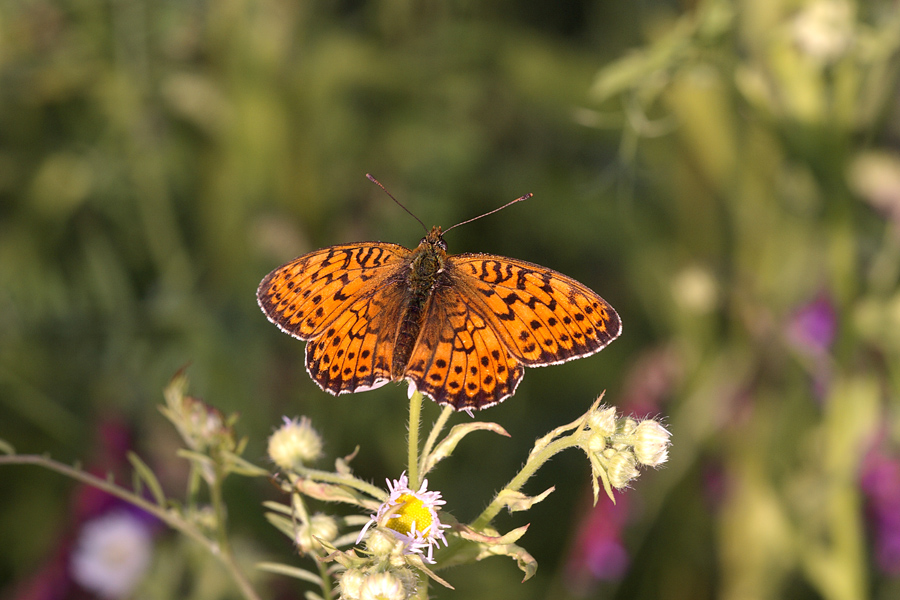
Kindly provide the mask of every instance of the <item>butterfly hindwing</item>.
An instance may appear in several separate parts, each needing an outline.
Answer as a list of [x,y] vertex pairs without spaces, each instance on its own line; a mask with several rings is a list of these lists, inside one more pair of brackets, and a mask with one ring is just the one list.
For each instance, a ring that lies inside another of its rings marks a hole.
[[409,361],[405,375],[418,390],[440,404],[449,404],[458,410],[478,409],[493,405],[512,395],[523,375],[523,367],[506,349],[488,315],[482,313],[458,285],[436,287],[428,308],[420,334]]
[[394,343],[401,318],[401,310],[403,303],[401,286],[382,285],[358,296],[355,302],[340,313],[323,334],[307,343],[306,354],[307,371],[322,389],[334,394],[339,394],[374,389],[390,381]]
[[302,340],[307,340],[306,361],[309,374],[323,390],[337,394],[376,388],[390,380],[390,364],[402,300],[396,297],[401,288],[386,284],[406,268],[409,250],[396,244],[373,242],[330,247],[304,255],[273,271],[260,284],[257,294],[259,305],[270,320],[286,332]]

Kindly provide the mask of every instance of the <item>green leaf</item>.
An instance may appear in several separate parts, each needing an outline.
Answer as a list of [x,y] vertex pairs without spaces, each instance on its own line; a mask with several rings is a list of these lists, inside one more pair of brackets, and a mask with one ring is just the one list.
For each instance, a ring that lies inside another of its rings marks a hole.
[[422,475],[427,474],[438,462],[451,455],[460,441],[467,435],[472,432],[480,430],[492,431],[498,434],[506,437],[510,437],[509,433],[501,426],[495,423],[487,422],[474,422],[454,426],[446,436],[425,459],[422,468]]
[[538,565],[536,560],[523,548],[514,544],[498,545],[492,545],[486,544],[480,546],[481,552],[476,556],[476,560],[482,560],[491,556],[507,556],[516,560],[518,566],[525,574],[523,582],[528,580],[535,574]]
[[261,477],[271,475],[268,471],[244,459],[236,454],[228,452],[225,455],[229,462],[228,467],[230,472],[249,477]]
[[295,540],[296,532],[296,527],[293,520],[273,513],[266,513],[265,517],[270,524],[287,536],[290,540]]
[[633,52],[605,66],[598,74],[590,90],[591,94],[599,103],[622,93],[643,86],[676,66],[690,49],[692,38],[695,32],[695,25],[689,16],[679,21],[667,34],[652,45],[640,51]]
[[530,526],[528,524],[511,531],[501,536],[493,530],[489,529],[484,532],[479,532],[472,529],[467,526],[461,526],[458,531],[461,538],[480,544],[493,545],[509,545],[519,540],[527,531]]
[[291,507],[281,503],[272,501],[266,501],[262,503],[264,507],[268,509],[285,515],[291,516],[295,513]]
[[312,583],[321,587],[323,583],[321,578],[316,574],[307,570],[279,563],[267,562],[256,563],[256,568],[267,572],[279,574],[291,577]]
[[436,582],[449,589],[455,589],[452,585],[438,576],[426,566],[424,562],[419,555],[411,554],[406,557],[407,562]]
[[215,468],[215,461],[207,455],[187,449],[179,449],[176,453],[176,455],[196,463],[199,468]]
[[134,452],[128,452],[127,457],[140,481],[144,482],[151,493],[156,504],[162,507],[166,505],[166,498],[161,485],[158,479],[146,463]]
[[314,481],[309,479],[299,479],[296,483],[296,489],[300,492],[312,498],[330,502],[343,502],[360,506],[369,510],[377,510],[379,503],[356,491],[348,487]]
[[507,507],[510,512],[524,511],[530,509],[533,505],[542,501],[555,490],[555,486],[548,489],[539,495],[534,497],[528,496],[520,492],[506,489],[502,490],[497,496],[497,500]]
[[15,455],[15,450],[13,446],[4,440],[0,438],[0,453],[11,455]]

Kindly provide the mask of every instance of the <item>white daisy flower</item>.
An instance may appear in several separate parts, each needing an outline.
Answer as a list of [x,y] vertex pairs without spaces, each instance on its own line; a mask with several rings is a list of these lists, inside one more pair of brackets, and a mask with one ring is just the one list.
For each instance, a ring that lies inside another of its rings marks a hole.
[[404,472],[398,480],[386,480],[391,495],[388,500],[382,504],[363,529],[357,539],[358,544],[372,524],[379,526],[390,533],[404,544],[403,552],[421,554],[426,562],[434,564],[433,550],[441,542],[448,546],[443,530],[451,526],[441,523],[438,514],[441,506],[445,504],[440,492],[427,490],[428,480],[424,480],[418,492],[410,489],[408,478]]

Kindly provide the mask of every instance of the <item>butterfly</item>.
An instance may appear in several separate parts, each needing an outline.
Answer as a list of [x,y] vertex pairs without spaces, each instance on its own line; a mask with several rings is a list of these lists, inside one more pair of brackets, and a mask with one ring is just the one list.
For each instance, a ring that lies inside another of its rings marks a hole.
[[413,250],[393,243],[368,242],[331,246],[301,256],[267,274],[258,287],[257,302],[269,320],[286,333],[306,342],[306,371],[324,391],[335,395],[370,390],[392,381],[408,380],[410,386],[440,404],[469,412],[494,405],[513,395],[527,366],[534,367],[561,363],[600,351],[621,333],[621,322],[615,310],[591,289],[566,275],[530,262],[495,255],[471,253],[448,255],[442,229],[435,225]]

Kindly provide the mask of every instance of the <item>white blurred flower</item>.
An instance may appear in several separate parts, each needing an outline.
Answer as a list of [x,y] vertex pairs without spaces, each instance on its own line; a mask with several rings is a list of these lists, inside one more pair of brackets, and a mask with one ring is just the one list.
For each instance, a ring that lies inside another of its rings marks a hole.
[[152,536],[146,524],[135,515],[122,511],[106,514],[86,523],[81,531],[71,558],[71,575],[78,584],[103,598],[115,599],[129,596],[148,570],[152,556]]
[[791,27],[792,37],[798,49],[804,54],[824,64],[835,62],[846,53],[853,41],[854,33],[854,18],[852,5],[845,0],[817,0],[807,5],[793,20]]
[[694,265],[681,270],[673,279],[671,286],[672,294],[676,302],[681,308],[696,314],[705,314],[715,310],[719,297],[718,284],[713,274],[707,269],[700,266]]
[[872,151],[860,154],[853,160],[848,173],[849,182],[854,191],[874,208],[885,215],[896,223],[900,224],[900,155],[888,152]]

